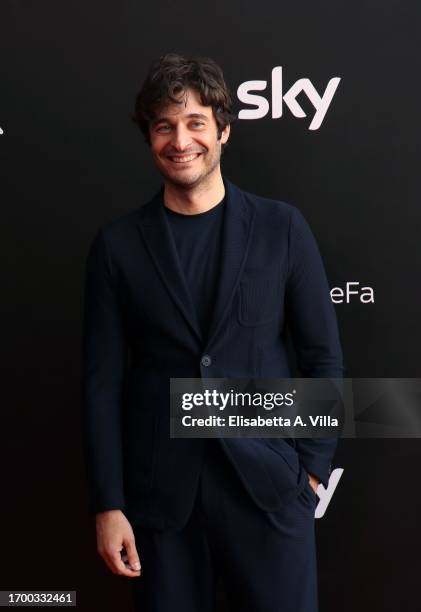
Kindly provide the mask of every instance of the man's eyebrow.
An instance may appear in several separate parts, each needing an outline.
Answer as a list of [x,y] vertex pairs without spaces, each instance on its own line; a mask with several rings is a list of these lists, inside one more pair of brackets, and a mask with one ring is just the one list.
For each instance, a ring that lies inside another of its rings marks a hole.
[[[154,126],[162,122],[169,122],[170,124],[170,117],[161,116],[153,120],[152,119],[151,125]],[[203,120],[208,121],[209,119],[207,116],[201,113],[190,113],[185,117],[188,118],[199,118]]]
[[198,118],[203,119],[207,121],[209,118],[205,115],[201,113],[190,113],[190,114],[186,116],[189,118]]

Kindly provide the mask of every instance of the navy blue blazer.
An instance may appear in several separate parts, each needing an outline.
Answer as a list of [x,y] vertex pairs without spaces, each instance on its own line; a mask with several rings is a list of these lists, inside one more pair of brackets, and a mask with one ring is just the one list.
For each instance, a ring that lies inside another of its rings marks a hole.
[[[169,434],[169,377],[281,378],[290,376],[286,347],[286,326],[290,329],[301,374],[306,377],[343,377],[342,355],[335,314],[323,265],[315,240],[307,223],[298,209],[288,204],[253,195],[238,188],[224,177],[226,196],[220,277],[212,324],[206,338],[202,335],[163,208],[163,187],[149,203],[109,224],[98,232],[92,244],[87,261],[84,316],[83,423],[91,512],[121,508],[132,522],[156,528],[181,527],[187,519],[193,502],[204,454],[205,439],[170,439]],[[256,504],[265,511],[275,511],[300,491],[310,472],[327,485],[336,443],[333,439],[234,439],[220,440],[227,456]]]

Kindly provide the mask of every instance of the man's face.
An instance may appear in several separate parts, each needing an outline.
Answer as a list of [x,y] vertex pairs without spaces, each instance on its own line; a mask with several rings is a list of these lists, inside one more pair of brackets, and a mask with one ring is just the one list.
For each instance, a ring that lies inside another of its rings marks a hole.
[[152,121],[149,128],[152,154],[158,168],[165,179],[179,186],[189,188],[197,185],[219,168],[221,152],[221,145],[228,141],[230,128],[228,124],[218,141],[217,126],[211,106],[202,106],[198,92],[192,89],[187,89],[185,94],[180,96],[181,104],[174,103],[160,109],[154,121]]

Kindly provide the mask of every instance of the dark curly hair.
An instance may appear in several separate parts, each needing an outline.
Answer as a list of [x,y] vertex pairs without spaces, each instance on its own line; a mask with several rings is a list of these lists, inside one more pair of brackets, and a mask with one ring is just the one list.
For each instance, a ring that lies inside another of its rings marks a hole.
[[135,110],[132,119],[139,127],[149,145],[150,143],[149,124],[156,116],[157,111],[168,104],[173,103],[181,104],[180,95],[189,88],[194,89],[199,95],[201,102],[204,106],[211,106],[217,125],[218,139],[226,126],[232,123],[236,118],[232,111],[232,98],[224,79],[222,70],[214,60],[206,57],[187,57],[177,54],[169,53],[160,57],[158,61],[152,64],[140,90],[136,97]]

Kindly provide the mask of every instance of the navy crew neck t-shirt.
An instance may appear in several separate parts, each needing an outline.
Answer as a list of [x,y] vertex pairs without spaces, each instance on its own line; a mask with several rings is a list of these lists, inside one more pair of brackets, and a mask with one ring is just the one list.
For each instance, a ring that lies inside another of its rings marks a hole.
[[197,314],[200,326],[205,338],[208,333],[214,308],[219,275],[222,232],[225,203],[225,197],[221,202],[206,212],[192,215],[181,214],[165,207],[165,211],[169,222],[180,262]]

